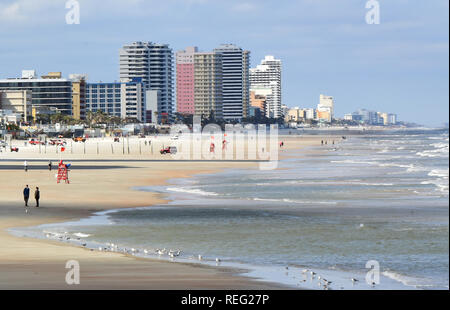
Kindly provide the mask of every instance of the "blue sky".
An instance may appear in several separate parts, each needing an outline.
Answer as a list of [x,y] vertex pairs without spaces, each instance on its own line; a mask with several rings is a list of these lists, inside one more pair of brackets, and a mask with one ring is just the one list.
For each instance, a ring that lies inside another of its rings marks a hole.
[[380,25],[370,25],[365,23],[366,0],[182,0],[79,0],[81,11],[81,22],[78,26],[65,24],[66,0],[0,0],[0,78],[19,76],[22,69],[36,69],[40,75],[51,71],[62,71],[64,76],[73,73],[88,73],[90,81],[113,81],[118,79],[118,50],[123,44],[138,40],[168,43],[175,51],[194,44],[204,51],[210,50],[222,43],[234,43],[251,51],[252,67],[256,65],[267,53],[283,60],[283,103],[291,107],[316,107],[321,93],[334,96],[337,117],[361,108],[397,113],[400,119],[437,127],[448,121],[449,85],[449,0],[414,1],[410,0],[380,0]]

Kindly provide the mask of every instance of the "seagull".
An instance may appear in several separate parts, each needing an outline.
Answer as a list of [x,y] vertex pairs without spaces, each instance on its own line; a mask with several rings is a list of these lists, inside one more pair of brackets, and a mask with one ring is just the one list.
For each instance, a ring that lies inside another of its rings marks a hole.
[[82,246],[86,246],[86,243],[82,243]]
[[198,260],[202,260],[202,256],[200,255],[198,255]]
[[360,281],[358,279],[352,278],[351,277],[351,281],[354,283]]
[[216,262],[219,263],[221,260],[218,258],[216,258]]
[[308,272],[308,269],[303,269],[302,272],[304,274]]
[[98,251],[102,251],[102,247],[97,248],[100,250]]

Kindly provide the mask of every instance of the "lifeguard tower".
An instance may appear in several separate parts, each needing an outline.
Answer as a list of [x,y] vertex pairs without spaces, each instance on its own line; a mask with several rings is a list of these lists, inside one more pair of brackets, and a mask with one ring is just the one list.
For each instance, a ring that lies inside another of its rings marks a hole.
[[58,183],[60,183],[61,180],[64,180],[66,184],[68,184],[70,183],[68,175],[68,166],[64,164],[62,160],[61,160],[58,165],[57,182]]

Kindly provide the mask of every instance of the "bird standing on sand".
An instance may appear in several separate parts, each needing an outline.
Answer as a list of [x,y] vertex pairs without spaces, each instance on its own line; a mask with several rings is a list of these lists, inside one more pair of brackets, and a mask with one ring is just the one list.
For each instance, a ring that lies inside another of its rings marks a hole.
[[353,278],[351,278],[351,281],[354,283],[358,282],[360,280]]

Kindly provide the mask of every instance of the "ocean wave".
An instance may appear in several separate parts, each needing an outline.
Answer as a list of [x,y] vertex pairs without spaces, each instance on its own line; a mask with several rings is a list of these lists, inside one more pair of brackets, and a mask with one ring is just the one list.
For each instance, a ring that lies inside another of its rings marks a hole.
[[436,179],[434,180],[422,181],[421,184],[424,185],[434,185],[436,188],[436,190],[440,191],[440,192],[448,194],[449,192],[449,185],[448,181],[445,181],[445,179]]
[[286,199],[287,198],[281,199],[280,199],[260,198],[255,197],[257,198],[252,198],[252,200],[257,201],[277,202],[293,203],[298,204],[319,204],[336,205],[337,203],[338,202],[326,201],[320,201],[304,200]]
[[[382,274],[384,276],[391,279],[401,283],[406,286],[416,287],[421,286],[420,281],[421,283],[420,279],[407,276],[401,274],[393,271],[383,271]],[[427,285],[424,282],[423,285]]]
[[165,189],[172,192],[186,193],[204,196],[218,196],[219,194],[212,192],[203,191],[199,189],[186,188],[180,187],[169,187]]
[[378,162],[366,161],[362,161],[350,160],[346,159],[348,160],[341,160],[329,161],[332,163],[337,163],[354,164],[363,164],[376,165],[380,163]]
[[87,234],[79,232],[78,233],[74,233],[73,235],[81,238],[86,238],[90,236],[91,236],[91,234]]
[[449,176],[449,170],[447,169],[433,169],[432,171],[428,173],[428,176],[435,176],[439,177],[448,178]]
[[434,143],[430,145],[436,148],[435,149],[422,151],[421,152],[417,152],[416,155],[423,157],[448,157],[449,151],[449,144],[447,143]]

